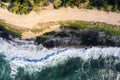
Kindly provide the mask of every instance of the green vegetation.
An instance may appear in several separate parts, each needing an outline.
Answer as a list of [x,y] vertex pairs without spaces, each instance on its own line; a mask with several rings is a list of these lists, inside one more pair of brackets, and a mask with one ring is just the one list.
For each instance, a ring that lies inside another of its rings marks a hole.
[[45,27],[43,27],[39,29],[32,29],[31,32],[38,33],[39,32],[43,32],[45,30],[51,28],[47,26]]
[[1,8],[6,9],[8,7],[6,5],[2,4],[0,6]]
[[8,7],[6,7],[10,12],[20,15],[24,14],[28,14],[33,10],[38,11],[40,7],[47,6],[48,4],[48,0],[13,0],[11,1],[13,2],[9,3],[8,4],[9,0],[1,0],[0,3],[0,5],[4,6],[3,5],[3,4]]
[[53,3],[54,7],[57,8],[61,6],[62,2],[61,0],[54,0]]
[[11,0],[0,0],[3,2],[9,2]]
[[[54,5],[59,5],[60,6],[54,6],[57,8],[61,6],[60,5],[63,6],[68,7],[68,6],[72,7],[77,6],[79,8],[86,8],[91,9],[96,8],[100,10],[111,11],[120,11],[120,0],[55,0],[53,1]],[[55,2],[57,3],[54,3]]]
[[9,10],[9,11],[13,13],[15,13],[19,15],[26,14],[28,14],[32,11],[30,10],[26,10],[26,8],[22,7],[17,8],[19,7],[11,7],[7,9]]
[[[99,29],[106,32],[106,34],[113,36],[120,36],[120,27],[118,27],[116,26],[103,23],[98,23],[90,22],[76,21],[67,21],[63,22],[59,22],[57,23],[61,25],[61,28],[67,28],[78,29],[82,29],[83,31],[86,30],[96,28],[94,29]],[[22,29],[20,32],[20,30],[12,28],[12,27],[6,25],[5,23],[1,22],[0,23],[0,27],[1,27],[5,30],[15,35],[20,36],[21,36],[21,35],[23,31]],[[43,27],[38,29],[34,29],[30,30],[32,32],[35,33],[43,32],[45,30],[51,28],[48,26],[43,26]],[[30,31],[28,30],[26,30],[26,31]]]
[[65,1],[63,5],[67,6],[65,7],[69,6],[74,7],[72,6],[77,6],[79,8],[90,8],[88,9],[96,8],[100,10],[111,11],[119,11],[120,9],[120,0],[62,0]]
[[32,4],[34,12],[35,11],[40,11],[40,7],[47,6],[49,4],[48,1],[49,0],[31,0],[30,3]]
[[6,5],[1,2],[0,3],[0,8],[6,9],[8,7]]
[[77,6],[79,8],[86,8],[89,4],[90,0],[64,0],[63,6],[64,5],[66,7],[71,6],[72,7]]
[[[120,0],[54,0],[50,2],[54,3],[53,4],[54,8],[58,8],[62,6],[66,7],[71,6],[69,7],[73,7],[75,6],[79,8],[84,8],[91,9],[95,8],[100,10],[111,11],[120,11]],[[9,0],[1,0],[0,2],[0,6],[2,6],[2,8],[8,8],[9,11],[20,15],[25,14],[29,14],[32,10],[36,11],[40,11],[40,7],[46,6],[48,5],[50,1],[48,0],[12,0],[12,3],[11,1],[9,5]]]
[[1,22],[0,23],[0,27],[9,32],[13,34],[13,35],[20,36],[22,33],[22,31],[14,29],[15,28],[11,28],[11,27],[6,25],[5,23]]
[[118,27],[106,24],[100,23],[90,23],[86,22],[74,21],[67,21],[65,22],[60,22],[59,24],[63,27],[68,27],[69,29],[69,27],[81,29],[86,30],[87,29],[94,28],[99,29],[104,31],[108,34],[112,36],[112,35],[116,36],[120,36],[120,27]]
[[19,15],[25,14],[29,14],[32,10],[32,7],[29,1],[25,0],[27,1],[23,0],[19,1],[20,0],[13,0],[13,1],[9,7],[8,8],[9,11],[13,13],[15,13]]

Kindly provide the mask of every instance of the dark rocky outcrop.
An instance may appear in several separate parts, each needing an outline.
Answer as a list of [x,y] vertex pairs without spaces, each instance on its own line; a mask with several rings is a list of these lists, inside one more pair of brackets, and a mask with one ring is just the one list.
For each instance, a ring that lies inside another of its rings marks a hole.
[[35,41],[35,44],[43,44],[43,46],[48,48],[59,47],[63,47],[72,46],[76,47],[87,46],[120,46],[120,36],[113,36],[107,35],[104,31],[97,29],[78,29],[80,28],[69,26],[71,27],[67,27],[61,28],[61,30],[60,31],[52,32],[47,33],[41,37],[38,37],[35,39],[21,40],[21,38],[17,36],[16,36],[2,28],[1,26],[0,29],[0,38],[1,38],[9,42],[10,41],[12,41],[20,45],[21,44],[25,44],[26,41],[29,41],[31,44],[31,41],[33,45],[34,44],[33,41]]
[[60,47],[73,46],[83,46],[81,45],[88,46],[120,46],[120,36],[113,36],[107,35],[104,31],[97,29],[89,29],[83,30],[79,29],[75,30],[77,29],[63,29],[60,31],[55,33],[55,32],[52,34],[47,33],[47,35],[45,34],[46,37],[42,38],[44,37],[37,37],[36,42],[38,44],[44,44],[42,45],[48,48],[58,47],[62,46]]
[[2,37],[2,38],[7,40],[11,40],[16,36],[12,35],[12,34],[1,27],[0,28],[0,37]]
[[18,36],[15,35],[10,32],[9,32],[1,27],[0,28],[0,39],[2,39],[10,43],[11,42],[17,43],[17,45],[27,44],[29,43],[32,44],[30,43],[34,44],[34,38],[25,40],[23,40]]

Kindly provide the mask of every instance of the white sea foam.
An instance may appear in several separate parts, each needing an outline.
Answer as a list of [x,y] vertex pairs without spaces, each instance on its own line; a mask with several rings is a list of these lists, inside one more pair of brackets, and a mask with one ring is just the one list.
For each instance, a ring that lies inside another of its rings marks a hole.
[[0,53],[2,53],[10,60],[11,70],[12,68],[11,74],[12,76],[16,75],[17,71],[18,68],[21,67],[25,68],[30,71],[41,71],[41,69],[42,69],[46,66],[54,66],[58,63],[62,63],[63,62],[69,58],[76,57],[80,57],[84,59],[88,59],[92,57],[96,59],[97,58],[100,56],[106,57],[109,56],[115,56],[120,58],[120,48],[118,47],[111,47],[101,48],[97,47],[87,48],[59,48],[47,49],[42,47],[41,45],[39,46],[34,45],[33,43],[25,42],[26,44],[19,45],[16,43],[14,43],[10,41],[9,42],[4,40],[1,37],[0,40]]

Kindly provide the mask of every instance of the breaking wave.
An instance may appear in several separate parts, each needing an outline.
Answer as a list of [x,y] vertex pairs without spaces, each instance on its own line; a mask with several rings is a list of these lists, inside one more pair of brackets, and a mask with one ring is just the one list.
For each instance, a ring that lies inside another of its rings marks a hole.
[[[9,70],[10,76],[12,79],[19,80],[28,80],[28,79],[25,78],[30,78],[29,80],[34,80],[33,79],[37,80],[41,79],[42,80],[84,80],[92,79],[97,80],[119,80],[120,78],[120,48],[118,47],[103,47],[105,48],[100,47],[96,47],[76,48],[72,48],[68,47],[64,48],[58,48],[48,49],[44,47],[41,45],[34,45],[34,42],[32,41],[26,41],[17,39],[17,38],[13,41],[9,41],[5,40],[2,38],[0,38],[0,53],[4,53],[2,54],[6,56],[7,61],[5,63],[7,64],[0,63],[5,66],[10,66],[10,68],[8,68],[6,67],[5,69]],[[5,72],[0,72],[2,74],[6,74],[9,72],[4,70],[4,71]],[[0,78],[3,80],[6,80],[4,79]],[[1,71],[4,69],[1,68],[2,69]],[[24,76],[21,75],[25,74],[24,75]],[[28,77],[25,76],[27,75]]]

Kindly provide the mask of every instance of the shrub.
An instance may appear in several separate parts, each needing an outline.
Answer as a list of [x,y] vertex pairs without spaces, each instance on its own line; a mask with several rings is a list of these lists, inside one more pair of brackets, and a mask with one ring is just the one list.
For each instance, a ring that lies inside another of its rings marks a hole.
[[62,2],[61,0],[54,0],[53,3],[54,7],[57,8],[61,6]]

